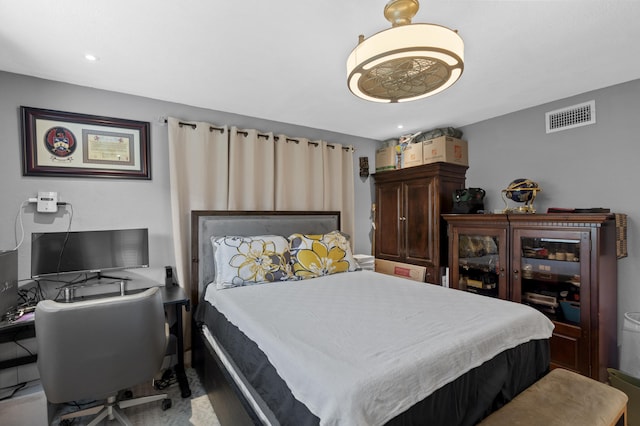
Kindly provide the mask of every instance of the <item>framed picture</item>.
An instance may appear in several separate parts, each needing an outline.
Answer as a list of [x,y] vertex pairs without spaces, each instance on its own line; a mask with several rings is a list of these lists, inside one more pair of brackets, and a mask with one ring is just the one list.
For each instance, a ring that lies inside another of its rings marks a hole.
[[21,106],[23,150],[23,176],[97,177],[108,178],[151,179],[150,166],[150,123],[146,122],[34,108]]

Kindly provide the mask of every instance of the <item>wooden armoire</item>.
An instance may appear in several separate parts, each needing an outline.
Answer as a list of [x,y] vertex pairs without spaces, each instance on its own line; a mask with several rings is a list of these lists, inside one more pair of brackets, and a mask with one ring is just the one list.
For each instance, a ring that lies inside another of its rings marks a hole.
[[375,258],[417,265],[426,267],[425,282],[441,284],[441,267],[447,264],[447,242],[446,225],[441,218],[441,214],[451,212],[453,201],[453,190],[464,188],[465,184],[467,166],[439,162],[402,169],[378,172],[373,175],[375,182],[375,231],[374,250]]

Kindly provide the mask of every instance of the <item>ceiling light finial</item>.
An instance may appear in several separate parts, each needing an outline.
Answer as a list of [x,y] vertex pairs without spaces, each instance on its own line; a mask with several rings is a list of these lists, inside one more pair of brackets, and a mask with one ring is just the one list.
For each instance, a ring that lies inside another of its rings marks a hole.
[[385,7],[384,16],[392,24],[392,28],[380,32],[367,39],[361,36],[358,44],[351,53],[347,61],[348,88],[357,96],[367,100],[378,102],[401,102],[415,100],[436,94],[449,87],[459,79],[464,67],[464,44],[457,32],[445,27],[433,24],[412,24],[411,21],[420,7],[417,0],[390,0]]
[[412,19],[419,9],[419,2],[416,0],[393,0],[388,2],[384,9],[384,16],[391,23],[393,27],[410,24]]

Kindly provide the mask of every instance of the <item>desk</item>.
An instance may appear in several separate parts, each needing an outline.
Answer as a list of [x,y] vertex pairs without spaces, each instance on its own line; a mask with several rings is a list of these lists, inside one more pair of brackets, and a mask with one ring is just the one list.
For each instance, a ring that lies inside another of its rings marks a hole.
[[175,367],[175,372],[181,391],[181,397],[186,398],[191,397],[191,392],[185,372],[184,367],[184,353],[183,330],[182,309],[183,305],[186,311],[190,311],[190,302],[184,291],[179,285],[169,284],[164,287],[161,287],[162,291],[163,300],[165,307],[174,306],[176,317],[176,323],[172,328],[172,332],[176,336],[177,342],[177,355],[178,361]]
[[[0,322],[0,343],[13,342],[30,338],[35,337],[35,327],[33,317],[31,314],[31,318],[26,320],[22,319],[16,322],[10,322],[4,321]],[[0,361],[0,370],[6,369],[32,363],[36,362],[37,358],[37,354],[22,356],[17,358]]]
[[[175,368],[176,377],[181,390],[181,397],[186,398],[191,397],[191,392],[185,372],[184,367],[184,352],[183,331],[182,306],[186,311],[190,311],[190,302],[183,289],[177,285],[169,284],[166,286],[160,287],[165,308],[174,307],[176,316],[176,322],[172,328],[171,332],[176,336],[177,344],[177,364]],[[0,343],[12,342],[33,337],[35,336],[35,322],[32,318],[27,320],[22,319],[16,322],[0,322]],[[37,354],[0,361],[0,370],[27,364],[33,363],[37,361]],[[109,294],[104,296],[112,296],[115,294]]]

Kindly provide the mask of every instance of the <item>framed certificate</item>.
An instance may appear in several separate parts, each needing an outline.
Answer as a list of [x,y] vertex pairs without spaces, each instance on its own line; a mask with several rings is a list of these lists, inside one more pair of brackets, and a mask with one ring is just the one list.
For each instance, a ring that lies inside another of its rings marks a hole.
[[23,150],[23,176],[55,176],[142,179],[151,179],[150,166],[150,123],[146,122],[34,108],[21,106]]

